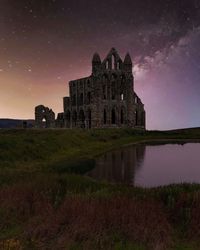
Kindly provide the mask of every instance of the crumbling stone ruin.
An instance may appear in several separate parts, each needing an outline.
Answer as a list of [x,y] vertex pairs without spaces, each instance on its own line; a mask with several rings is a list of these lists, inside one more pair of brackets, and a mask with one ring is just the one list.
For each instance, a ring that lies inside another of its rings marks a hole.
[[38,105],[40,106],[35,107],[35,127],[40,128],[54,128],[55,126],[55,113],[50,109],[49,108],[42,105]]
[[130,55],[127,53],[124,60],[121,59],[115,48],[112,48],[104,60],[101,61],[99,54],[95,53],[92,60],[92,74],[88,77],[70,81],[69,84],[69,96],[63,98],[64,112],[58,114],[56,122],[53,111],[41,105],[36,107],[35,119],[36,121],[37,127],[42,127],[42,118],[46,119],[46,127],[82,128],[101,128],[122,127],[145,128],[145,113],[144,106],[140,99],[134,91],[134,79],[132,69],[133,65]]

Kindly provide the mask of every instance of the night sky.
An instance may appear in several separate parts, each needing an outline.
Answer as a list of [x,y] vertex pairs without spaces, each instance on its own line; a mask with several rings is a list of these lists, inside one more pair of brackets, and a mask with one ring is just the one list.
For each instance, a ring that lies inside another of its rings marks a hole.
[[200,0],[195,0],[72,0],[0,0],[0,118],[34,118],[34,107],[40,103],[50,107],[56,112],[63,112],[62,97],[68,95],[68,81],[74,79],[90,75],[92,54],[97,51],[103,59],[113,46],[117,49],[123,59],[127,51],[133,59],[135,80],[135,90],[145,105],[147,116],[147,129],[165,129],[200,126]]

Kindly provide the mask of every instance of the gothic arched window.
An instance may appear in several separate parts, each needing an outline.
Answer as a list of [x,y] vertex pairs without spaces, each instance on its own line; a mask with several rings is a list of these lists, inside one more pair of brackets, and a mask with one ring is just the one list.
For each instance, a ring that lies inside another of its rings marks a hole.
[[81,93],[79,99],[79,105],[83,105],[83,93]]
[[111,69],[114,69],[115,67],[115,58],[113,54],[111,57]]
[[139,121],[138,116],[138,111],[136,109],[135,114],[135,124],[136,126],[139,125],[139,122],[138,119]]
[[103,88],[103,98],[105,101],[106,97],[106,85],[104,84],[102,88]]
[[115,82],[112,82],[111,90],[112,92],[112,100],[116,99],[115,98],[116,92],[116,88],[115,90],[116,85]]
[[85,115],[83,110],[80,110],[79,115],[79,119],[81,127],[82,128],[86,127],[85,126]]
[[108,123],[107,122],[107,116],[106,109],[104,109],[104,124]]
[[68,110],[66,114],[66,117],[67,121],[70,121],[71,114],[69,110]]
[[74,110],[72,118],[73,122],[73,125],[76,126],[77,122],[77,112],[75,111]]
[[121,124],[124,124],[124,114],[125,116],[124,111],[122,107],[121,111],[121,115],[120,120],[121,120]]
[[118,60],[117,65],[117,69],[120,69],[120,62]]
[[87,95],[87,104],[90,104],[91,102],[91,92],[88,92]]
[[115,109],[113,107],[111,114],[111,118],[112,124],[115,124],[116,122],[116,116]]
[[72,105],[76,105],[76,96],[75,93],[72,97]]
[[109,67],[109,63],[110,62],[106,61],[106,69],[110,68]]

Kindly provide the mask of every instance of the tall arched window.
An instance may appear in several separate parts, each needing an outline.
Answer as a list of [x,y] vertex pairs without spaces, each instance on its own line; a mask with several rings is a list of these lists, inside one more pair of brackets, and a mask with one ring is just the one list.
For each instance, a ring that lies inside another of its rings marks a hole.
[[121,118],[120,116],[121,120],[121,124],[124,124],[124,111],[122,107],[121,112]]
[[108,75],[104,74],[102,78],[102,82],[105,83],[109,82],[108,81]]
[[142,124],[140,125],[145,126],[145,111],[143,111],[142,114]]
[[115,86],[115,82],[112,82],[111,90],[112,94],[112,100],[116,99],[115,98],[116,92]]
[[103,99],[106,99],[106,85],[104,84],[102,88],[103,88]]
[[113,107],[111,114],[111,118],[112,124],[115,124],[116,122],[116,116],[115,109]]
[[88,92],[87,95],[87,104],[90,104],[91,102],[91,92]]
[[72,97],[72,105],[76,105],[76,96],[75,93]]
[[125,83],[126,78],[124,77],[126,76],[122,75],[121,78],[122,83]]
[[76,126],[77,122],[77,112],[75,111],[74,110],[72,119],[73,121],[73,125]]
[[120,69],[120,62],[118,60],[117,65],[117,69]]
[[65,125],[66,127],[70,127],[71,115],[70,109],[69,111],[68,109],[65,115]]
[[106,69],[110,68],[109,67],[109,63],[110,62],[106,61]]
[[79,115],[80,124],[83,129],[85,126],[85,115],[83,110],[80,110]]
[[138,111],[136,109],[135,114],[135,125],[138,126],[139,125],[138,122]]
[[90,109],[89,109],[87,113],[88,123],[88,128],[91,128],[92,122],[92,113]]
[[83,93],[81,93],[79,99],[79,105],[83,105]]
[[115,67],[115,58],[113,54],[111,57],[111,69],[114,69]]
[[107,122],[107,116],[106,109],[104,109],[104,124],[108,123]]
[[47,128],[47,120],[45,116],[42,120],[42,128]]
[[70,121],[70,118],[71,114],[69,110],[68,110],[66,114],[66,117],[67,121]]

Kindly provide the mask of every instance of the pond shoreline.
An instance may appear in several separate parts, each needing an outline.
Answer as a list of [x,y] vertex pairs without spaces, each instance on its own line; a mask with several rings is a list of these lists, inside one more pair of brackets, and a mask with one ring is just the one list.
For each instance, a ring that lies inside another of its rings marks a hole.
[[[0,210],[1,214],[0,227],[0,245],[8,242],[18,244],[18,249],[36,249],[40,247],[52,249],[100,249],[108,249],[173,250],[199,250],[200,220],[200,184],[183,184],[152,188],[142,188],[98,182],[82,175],[74,174],[75,170],[79,170],[80,166],[72,165],[76,162],[87,159],[92,160],[103,153],[132,145],[153,141],[160,142],[200,142],[200,128],[170,131],[138,131],[131,129],[116,129],[94,130],[87,131],[79,130],[0,130]],[[65,244],[58,248],[61,243]]]
[[200,166],[200,161],[198,156],[200,151],[200,140],[185,140],[168,140],[142,141],[139,143],[133,143],[115,149],[105,153],[96,158],[95,165],[86,175],[91,177],[99,181],[107,181],[108,183],[128,185],[146,188],[158,187],[158,186],[182,183],[200,183],[200,172],[198,166]]
[[108,149],[94,156],[94,160],[99,157],[105,154],[106,153],[111,152],[117,150],[121,148],[137,145],[141,144],[152,145],[157,145],[174,144],[178,144],[195,143],[200,143],[200,139],[187,139],[189,138],[183,139],[177,139],[171,138],[173,139],[167,138],[160,138],[158,139],[150,139],[140,140],[128,143],[122,144],[116,146],[116,145],[111,148]]

